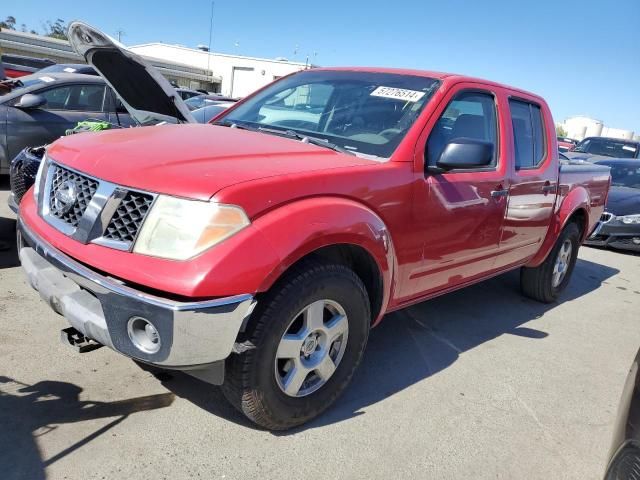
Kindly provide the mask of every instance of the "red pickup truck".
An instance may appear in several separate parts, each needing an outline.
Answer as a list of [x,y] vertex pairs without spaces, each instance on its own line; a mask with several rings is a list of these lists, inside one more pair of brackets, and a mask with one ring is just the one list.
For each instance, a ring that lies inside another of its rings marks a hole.
[[[533,94],[485,80],[433,72],[371,68],[311,69],[280,79],[225,111],[211,125],[161,125],[63,137],[48,147],[33,190],[20,203],[18,227],[20,257],[31,284],[53,308],[70,322],[73,340],[102,344],[139,361],[188,373],[222,387],[227,398],[253,421],[269,429],[287,429],[312,419],[333,403],[350,381],[364,353],[369,331],[385,314],[514,269],[520,269],[523,294],[543,302],[553,302],[569,282],[580,244],[595,226],[603,210],[610,180],[608,169],[592,165],[559,165],[553,119],[545,100]],[[134,57],[119,54],[118,49],[82,23],[71,41],[105,77],[124,70]]]

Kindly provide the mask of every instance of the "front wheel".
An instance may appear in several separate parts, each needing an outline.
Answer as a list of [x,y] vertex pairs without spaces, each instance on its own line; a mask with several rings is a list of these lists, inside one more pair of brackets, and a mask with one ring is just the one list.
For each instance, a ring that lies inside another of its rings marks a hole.
[[228,400],[254,422],[268,429],[283,430],[305,423],[318,415],[334,402],[347,386],[361,360],[367,340],[370,323],[370,307],[366,290],[359,277],[346,266],[308,263],[289,274],[261,299],[244,335],[246,344],[252,347],[243,354],[229,356],[223,391]]
[[543,263],[537,267],[532,268],[522,267],[521,272],[521,287],[524,294],[529,297],[544,303],[550,303],[556,300],[558,296],[566,287],[569,281],[576,262],[580,243],[580,230],[576,223],[571,222],[564,228],[552,250]]

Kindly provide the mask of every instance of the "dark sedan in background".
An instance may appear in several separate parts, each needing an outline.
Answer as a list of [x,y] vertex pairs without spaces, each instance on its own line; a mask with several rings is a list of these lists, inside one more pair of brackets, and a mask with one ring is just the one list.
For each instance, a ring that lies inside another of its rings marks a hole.
[[78,122],[93,119],[126,126],[132,125],[133,121],[123,108],[116,111],[116,97],[100,76],[49,72],[25,76],[14,82],[11,90],[0,97],[0,174],[9,174],[9,162],[25,147],[47,144],[65,134],[66,130],[75,127]]
[[610,167],[612,181],[606,206],[599,222],[591,236],[585,241],[587,245],[599,246],[636,251],[640,251],[640,159],[611,159],[597,161],[596,164]]
[[44,68],[38,71],[39,74],[46,73],[73,73],[89,75],[98,75],[95,69],[89,65],[85,64],[55,64]]
[[583,160],[592,162],[609,158],[623,158],[635,159],[640,158],[640,142],[616,138],[602,137],[587,137],[576,145],[571,151],[564,153],[572,160]]

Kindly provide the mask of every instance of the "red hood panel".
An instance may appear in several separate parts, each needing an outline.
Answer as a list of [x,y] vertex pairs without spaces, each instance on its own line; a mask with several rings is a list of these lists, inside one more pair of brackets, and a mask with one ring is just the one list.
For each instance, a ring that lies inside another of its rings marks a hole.
[[149,191],[199,199],[208,199],[222,188],[261,178],[351,166],[376,164],[373,161],[335,152],[324,148],[282,137],[219,126],[194,124],[190,125],[165,125],[115,130],[97,133],[84,133],[62,138],[49,146],[48,153],[54,160],[95,177],[122,185]]

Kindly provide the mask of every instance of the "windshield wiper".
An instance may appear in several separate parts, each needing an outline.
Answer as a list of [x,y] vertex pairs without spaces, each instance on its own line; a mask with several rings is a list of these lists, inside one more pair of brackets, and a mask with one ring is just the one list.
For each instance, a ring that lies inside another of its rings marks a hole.
[[219,121],[211,123],[214,125],[232,128],[234,128],[252,131],[257,131],[257,129],[244,125],[232,122],[228,120],[222,120],[224,121]]
[[257,130],[262,132],[269,133],[296,139],[301,141],[301,142],[323,147],[342,153],[353,155],[356,155],[355,152],[349,150],[323,139],[302,134],[296,131],[290,129],[288,130],[283,130],[265,127],[258,127]]

